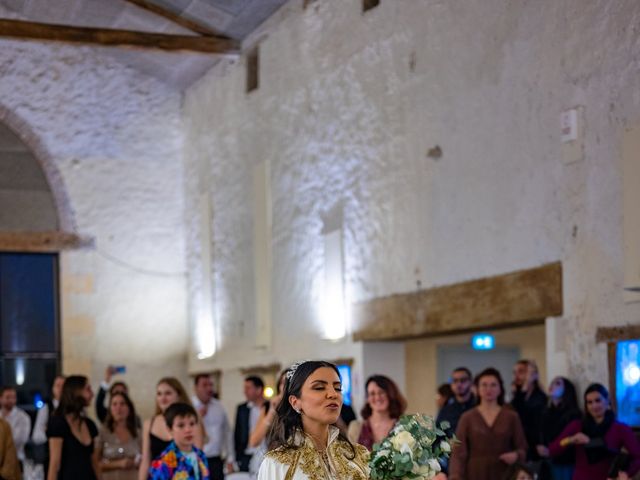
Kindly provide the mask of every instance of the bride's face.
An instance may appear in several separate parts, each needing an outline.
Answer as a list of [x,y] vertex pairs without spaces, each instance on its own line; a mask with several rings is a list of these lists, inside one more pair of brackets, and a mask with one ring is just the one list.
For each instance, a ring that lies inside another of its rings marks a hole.
[[372,411],[382,413],[388,412],[389,408],[389,398],[386,391],[373,381],[371,381],[367,387],[367,401]]
[[329,425],[333,424],[338,420],[343,402],[341,381],[339,376],[332,368],[326,367],[320,367],[308,376],[302,387],[300,397],[290,396],[289,401],[294,409],[300,411],[304,422],[311,421],[322,424]]

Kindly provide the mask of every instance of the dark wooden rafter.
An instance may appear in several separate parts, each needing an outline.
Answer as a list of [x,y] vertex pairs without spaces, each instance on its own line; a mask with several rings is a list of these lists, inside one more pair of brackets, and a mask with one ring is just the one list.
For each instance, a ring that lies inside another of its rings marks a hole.
[[29,40],[50,41],[89,44],[99,46],[123,46],[162,50],[167,51],[186,51],[215,54],[239,54],[240,47],[239,43],[231,39],[208,36],[195,36],[171,35],[123,30],[98,28],[77,27],[29,22],[14,20],[0,19],[0,37]]
[[257,365],[248,367],[240,368],[241,372],[243,376],[250,375],[258,375],[277,374],[282,368],[280,363],[273,363],[266,365]]
[[229,40],[229,38],[202,24],[183,17],[148,0],[124,0],[140,8],[167,19],[176,24],[182,27],[204,36],[215,37]]
[[57,231],[49,231],[47,232],[4,232],[0,233],[0,252],[24,252],[51,253],[66,250],[93,247],[94,243],[92,239],[81,237],[75,234]]
[[601,343],[605,342],[609,343],[640,338],[640,325],[624,325],[626,326],[603,327],[598,327],[596,331],[596,343]]
[[629,340],[640,339],[640,325],[622,325],[624,326],[602,327],[597,328],[595,337],[596,343],[606,343],[607,347],[607,353],[609,380],[609,386],[611,404],[616,405],[616,385],[617,363],[617,342]]

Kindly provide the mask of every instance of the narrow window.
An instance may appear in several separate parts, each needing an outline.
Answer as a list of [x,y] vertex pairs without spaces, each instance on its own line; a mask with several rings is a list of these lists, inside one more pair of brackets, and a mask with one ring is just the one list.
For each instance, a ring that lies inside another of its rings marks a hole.
[[248,93],[259,88],[259,50],[257,46],[249,52],[247,56],[247,93]]
[[380,0],[363,0],[363,12],[365,12],[376,7],[380,4]]

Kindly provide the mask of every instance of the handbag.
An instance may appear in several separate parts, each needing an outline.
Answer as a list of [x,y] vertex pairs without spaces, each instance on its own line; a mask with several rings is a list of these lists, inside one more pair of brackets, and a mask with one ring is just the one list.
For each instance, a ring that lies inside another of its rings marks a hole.
[[49,453],[48,446],[48,442],[36,444],[30,440],[25,445],[24,449],[25,453],[25,457],[30,460],[35,464],[41,464],[43,465],[47,463]]

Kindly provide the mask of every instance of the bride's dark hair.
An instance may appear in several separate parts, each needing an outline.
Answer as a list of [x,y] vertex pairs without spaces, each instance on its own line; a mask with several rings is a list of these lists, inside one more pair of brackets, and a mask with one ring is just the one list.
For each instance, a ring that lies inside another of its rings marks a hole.
[[[295,411],[289,401],[291,395],[300,398],[303,385],[308,377],[318,369],[324,367],[333,369],[340,379],[339,371],[336,366],[330,362],[322,361],[306,361],[293,370],[293,376],[288,371],[286,375],[291,375],[286,381],[283,395],[281,400],[276,408],[276,416],[268,434],[267,442],[270,451],[282,446],[287,449],[295,449],[299,447],[294,441],[295,433],[298,431],[303,432],[303,428],[301,414]],[[352,455],[351,459],[355,458],[355,448],[347,438],[341,432],[338,437],[347,442],[351,449]]]

